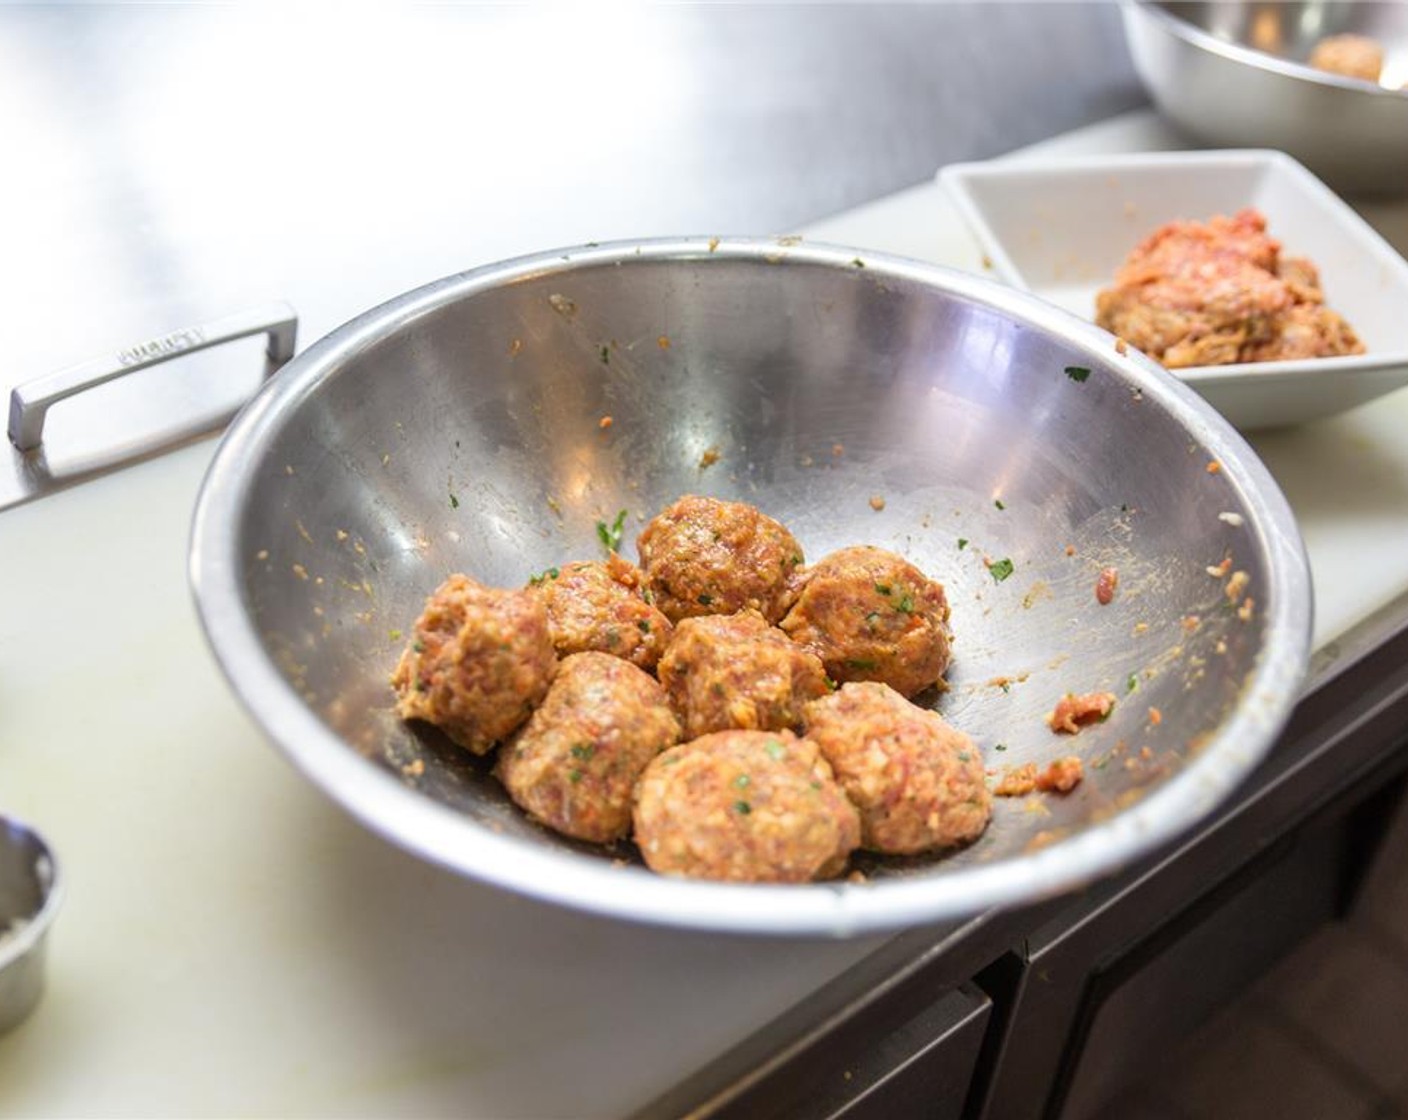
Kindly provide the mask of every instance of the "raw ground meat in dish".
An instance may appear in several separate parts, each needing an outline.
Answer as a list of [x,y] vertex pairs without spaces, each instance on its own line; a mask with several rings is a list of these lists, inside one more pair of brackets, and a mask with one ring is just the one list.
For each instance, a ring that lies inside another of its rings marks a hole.
[[637,540],[642,569],[655,605],[674,623],[688,617],[733,613],[749,608],[759,611],[770,623],[780,619],[790,599],[793,576],[804,560],[802,548],[786,527],[748,504],[690,495],[684,496],[648,522]]
[[800,727],[803,704],[828,692],[826,673],[819,658],[794,642],[752,609],[734,615],[684,619],[676,628],[674,638],[659,662],[658,674],[683,725],[685,739],[727,729],[777,730]]
[[1266,232],[1266,219],[1254,209],[1244,209],[1232,217],[1216,216],[1206,223],[1191,221],[1169,223],[1153,232],[1133,250],[1116,274],[1115,284],[1097,294],[1096,323],[1170,368],[1362,353],[1365,348],[1348,323],[1325,305],[1316,267],[1306,259],[1280,257],[1280,244]]
[[422,720],[437,725],[455,742],[475,754],[484,754],[520,726],[546,694],[557,665],[545,606],[540,597],[526,590],[504,590],[485,587],[464,575],[451,575],[428,599],[391,679],[398,697],[397,712],[402,718]]
[[1379,83],[1384,61],[1384,49],[1377,41],[1366,36],[1351,34],[1339,34],[1322,39],[1316,44],[1309,57],[1308,64],[1313,68],[1343,76],[1355,78],[1375,83]]
[[801,574],[801,591],[780,626],[793,640],[817,653],[830,677],[836,681],[881,681],[908,698],[940,681],[950,659],[949,607],[943,586],[895,553],[869,546],[856,546],[835,551]]
[[635,840],[647,865],[656,872],[701,879],[752,882],[798,883],[838,876],[861,838],[857,810],[845,797],[815,743],[789,733],[733,730],[703,736],[665,751],[650,763],[640,781],[634,817]]
[[1078,695],[1068,693],[1059,700],[1053,711],[1044,718],[1053,732],[1076,735],[1086,724],[1104,720],[1114,708],[1116,701],[1114,694],[1109,692],[1101,692]]
[[591,650],[565,657],[540,707],[499,752],[496,773],[516,803],[536,819],[567,836],[606,844],[629,834],[635,784],[651,759],[679,740],[680,726],[659,683],[643,670],[619,657]]
[[553,642],[559,657],[587,651],[601,651],[624,659],[644,669],[653,670],[674,631],[669,619],[643,598],[641,571],[613,551],[606,561],[573,562],[533,577],[530,588],[542,597],[547,608]]
[[891,854],[911,854],[968,843],[984,831],[992,811],[981,753],[971,739],[932,711],[917,707],[887,685],[871,682],[846,683],[837,692],[809,703],[805,710],[805,735],[817,744],[847,796],[860,812],[863,848]]

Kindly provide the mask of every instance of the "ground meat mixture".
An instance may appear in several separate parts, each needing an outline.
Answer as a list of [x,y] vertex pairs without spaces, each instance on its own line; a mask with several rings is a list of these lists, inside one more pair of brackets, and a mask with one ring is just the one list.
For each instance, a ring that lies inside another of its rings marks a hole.
[[838,692],[809,703],[805,711],[806,736],[817,743],[847,796],[860,812],[863,848],[886,853],[910,854],[967,843],[981,834],[990,819],[991,805],[981,753],[971,739],[945,722],[937,713],[916,707],[886,684],[867,682],[845,684]]
[[673,633],[671,622],[643,597],[641,571],[613,551],[606,562],[592,561],[571,563],[534,576],[530,587],[543,598],[548,613],[553,642],[559,657],[586,651],[600,651],[620,657],[642,668],[652,671]]
[[1280,257],[1280,243],[1266,233],[1266,219],[1255,210],[1245,209],[1230,218],[1215,215],[1209,222],[1174,222],[1159,228],[1134,249],[1116,274],[1114,286],[1097,294],[1096,322],[1170,368],[1318,357],[1363,353],[1364,347],[1350,325],[1325,306],[1316,268],[1309,260]]
[[907,698],[938,682],[947,667],[950,655],[949,608],[943,587],[898,555],[879,548],[858,545],[833,552],[802,574],[801,593],[779,626],[795,641],[817,653],[831,678],[837,681],[881,681]]
[[1083,764],[1077,756],[1067,756],[1053,761],[1045,768],[1039,771],[1036,763],[1028,763],[1006,769],[993,791],[995,796],[1004,797],[1024,796],[1035,791],[1067,793],[1083,780]]
[[1078,733],[1084,725],[1106,719],[1116,703],[1116,697],[1109,692],[1078,695],[1067,693],[1057,704],[1054,710],[1045,717],[1046,723],[1054,732],[1072,734]]
[[624,837],[630,830],[634,787],[642,771],[656,755],[679,740],[680,727],[659,684],[644,671],[618,657],[598,652],[584,652],[565,657],[543,702],[522,729],[500,750],[496,773],[518,805],[535,818],[562,833],[583,840],[606,843]]
[[439,726],[452,740],[476,754],[484,754],[523,723],[547,691],[557,664],[546,610],[540,598],[530,592],[487,588],[458,573],[449,577],[428,599],[423,612],[414,624],[412,637],[391,678],[398,697],[397,712],[402,718],[423,720]]
[[1324,71],[1375,83],[1379,82],[1384,62],[1384,49],[1376,40],[1366,36],[1351,34],[1340,34],[1321,39],[1313,49],[1308,60],[1311,67]]
[[732,614],[746,608],[757,610],[771,623],[779,620],[790,600],[793,576],[805,559],[800,545],[785,527],[748,504],[685,495],[646,524],[637,542],[641,565],[656,606],[674,622],[690,617],[715,614]]
[[649,764],[640,782],[634,818],[635,840],[647,865],[656,872],[702,879],[753,882],[797,883],[838,876],[861,836],[858,813],[841,791],[815,743],[791,734],[733,730],[708,735],[666,750]]
[[681,620],[658,666],[659,676],[683,725],[685,739],[727,729],[777,730],[800,727],[803,704],[828,692],[826,673],[819,658],[767,623],[757,611],[747,610],[734,615]]

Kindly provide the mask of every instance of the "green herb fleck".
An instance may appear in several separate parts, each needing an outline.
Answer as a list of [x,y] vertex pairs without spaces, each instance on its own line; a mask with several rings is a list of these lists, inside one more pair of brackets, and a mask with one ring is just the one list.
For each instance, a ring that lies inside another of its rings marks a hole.
[[1138,687],[1138,679],[1136,674],[1132,673],[1128,676],[1127,685],[1127,692],[1134,692]]
[[1078,366],[1065,366],[1065,374],[1072,380],[1081,383],[1085,382],[1091,374],[1090,368]]
[[419,653],[423,652],[425,648],[424,642],[418,639],[412,643],[412,648],[414,652]]
[[971,761],[971,755],[966,751],[964,752],[959,752],[956,757],[958,761],[965,763]]
[[707,593],[702,593],[697,598],[697,602],[703,606],[710,606],[713,602],[713,596]]
[[1000,511],[1005,510],[1005,504],[999,499],[995,499],[994,502],[995,507]]
[[862,269],[866,267],[865,262],[861,258],[857,257],[852,260],[853,267],[854,266]]
[[833,692],[837,690],[838,686],[837,682],[828,676],[825,679],[825,684],[828,690]]
[[765,749],[769,757],[776,761],[782,759],[785,754],[785,749],[783,744],[777,740],[769,740],[765,745]]
[[460,503],[457,497],[454,493],[449,493],[449,502],[452,509],[457,509]]
[[603,364],[609,364],[609,347],[603,344],[600,348],[600,359]]
[[573,758],[584,760],[590,759],[595,754],[595,746],[592,744],[575,744],[570,749],[570,753]]
[[791,565],[795,567],[803,565],[803,557],[799,554],[794,554],[791,558]]
[[957,541],[957,548],[961,550],[965,549],[969,542],[967,538],[963,538],[959,537]]
[[398,629],[392,629],[388,631],[388,636],[391,641],[399,641],[402,637],[402,631]]
[[871,611],[865,616],[865,620],[868,625],[873,626],[876,621],[881,617],[880,612],[876,611]]
[[896,610],[901,613],[910,614],[914,613],[914,605],[912,597],[908,594],[904,594],[897,605]]
[[581,770],[574,768],[568,772],[568,780],[573,784],[577,784],[582,780],[583,774]]
[[847,659],[845,662],[846,667],[853,670],[875,670],[878,664],[872,659]]
[[627,510],[622,509],[618,513],[613,523],[608,527],[604,521],[597,521],[596,528],[598,537],[604,547],[610,552],[618,552],[621,544]]
[[999,686],[1003,693],[1010,693],[1011,687],[1010,682],[1003,680]]
[[637,626],[640,631],[647,634],[650,633],[650,629],[651,629],[649,620],[642,619],[637,622]]
[[1005,580],[1013,574],[1014,568],[1013,562],[1008,558],[1003,558],[992,563],[989,567],[990,573],[996,582],[1001,582]]
[[748,787],[750,783],[750,777],[746,774],[739,774],[734,781],[734,786],[739,789],[744,789]]
[[734,803],[734,807],[737,812],[742,815],[747,815],[752,812],[752,808],[749,802],[745,800],[739,800]]
[[874,588],[879,594],[887,596],[891,593],[891,586],[887,584],[875,583]]
[[994,749],[999,752],[1003,752],[1007,750],[1006,744],[999,743],[995,745]]
[[549,567],[542,572],[530,577],[529,582],[531,586],[538,586],[550,579],[555,580],[559,578],[560,574],[560,570],[556,567]]

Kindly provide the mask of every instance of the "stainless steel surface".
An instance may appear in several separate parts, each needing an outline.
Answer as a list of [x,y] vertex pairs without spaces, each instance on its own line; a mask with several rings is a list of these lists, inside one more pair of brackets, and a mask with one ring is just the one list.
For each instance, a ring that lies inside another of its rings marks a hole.
[[34,830],[15,820],[0,815],[0,1034],[17,1026],[31,1014],[44,992],[46,937],[62,898],[57,864],[43,839]]
[[39,496],[61,486],[148,455],[195,435],[221,427],[235,411],[231,405],[211,415],[209,401],[193,412],[163,417],[161,426],[134,441],[123,432],[117,446],[90,450],[102,456],[99,467],[91,464],[83,472],[52,473],[42,450],[44,423],[54,405],[152,366],[255,335],[267,334],[263,379],[270,377],[294,354],[298,316],[286,303],[274,303],[226,316],[198,326],[181,328],[16,386],[10,393],[8,431],[11,446],[9,478],[0,477],[0,509]]
[[[212,463],[193,525],[191,573],[205,629],[233,686],[269,735],[307,776],[374,830],[445,866],[546,900],[650,922],[757,932],[845,934],[950,918],[1048,895],[1095,878],[1178,833],[1215,806],[1263,755],[1293,703],[1309,652],[1310,592],[1307,564],[1288,506],[1255,454],[1206,404],[1142,356],[1117,354],[1108,334],[1021,293],[944,269],[784,240],[633,242],[546,254],[462,274],[409,293],[347,324],[295,359],[234,424]],[[870,881],[787,888],[669,880],[551,837],[523,819],[481,765],[395,719],[386,678],[425,595],[453,569],[510,587],[547,566],[598,552],[594,522],[628,507],[634,527],[680,493],[699,490],[752,501],[789,524],[813,559],[842,544],[868,542],[901,550],[948,585],[958,656],[940,710],[977,737],[993,767],[1074,752],[1086,759],[1087,781],[1070,797],[1001,802],[982,840],[945,860],[861,862]],[[1106,689],[1122,698],[1112,717],[1071,741],[1052,736],[1041,718],[1064,693]],[[1231,555],[1256,609],[1243,621],[1206,569]],[[1093,604],[1095,574],[1113,564],[1121,570],[1121,597],[1106,609]],[[984,561],[1011,558],[1016,572],[999,583]]]
[[[1408,195],[1408,90],[1396,87],[1408,84],[1408,4],[1362,2],[1154,2],[1125,0],[1123,14],[1127,42],[1136,67],[1158,108],[1184,130],[1204,142],[1221,146],[1273,147],[1293,155],[1337,189],[1348,193]],[[1320,38],[1347,31],[1379,40],[1387,52],[1380,86],[1310,68],[1305,61]]]

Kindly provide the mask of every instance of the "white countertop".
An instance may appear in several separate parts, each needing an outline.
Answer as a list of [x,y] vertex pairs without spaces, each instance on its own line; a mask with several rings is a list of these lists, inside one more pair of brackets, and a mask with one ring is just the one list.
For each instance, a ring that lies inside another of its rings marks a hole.
[[[554,909],[450,876],[392,848],[345,817],[269,749],[224,684],[198,630],[184,575],[189,512],[213,445],[208,441],[0,515],[0,807],[40,826],[59,854],[68,883],[67,901],[52,935],[48,994],[33,1019],[0,1042],[0,1106],[7,1114],[612,1116],[642,1105],[884,941],[808,942],[732,938],[628,926]],[[1317,598],[1316,646],[1322,648],[1408,589],[1408,393],[1401,392],[1327,422],[1253,438],[1290,499],[1309,547]],[[927,183],[811,227],[808,236],[980,270],[979,253],[936,184]],[[1142,112],[1039,146],[1047,154],[1174,145],[1153,117]],[[1408,204],[1365,212],[1400,249],[1408,247]]]

